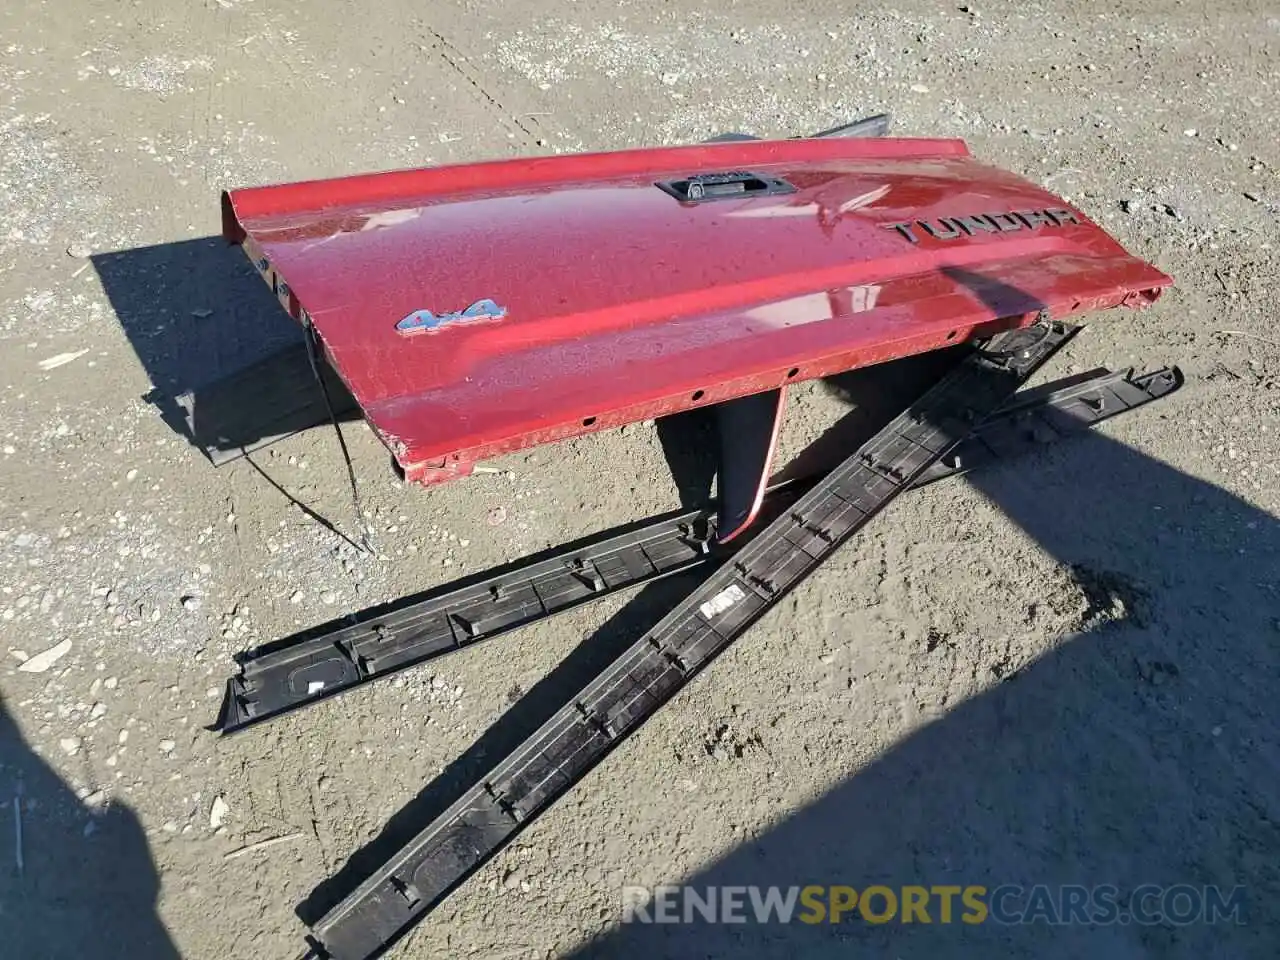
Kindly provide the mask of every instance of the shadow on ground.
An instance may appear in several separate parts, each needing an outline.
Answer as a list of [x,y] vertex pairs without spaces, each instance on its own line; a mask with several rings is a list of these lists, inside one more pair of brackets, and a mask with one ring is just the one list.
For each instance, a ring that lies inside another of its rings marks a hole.
[[[1280,620],[1280,522],[1216,487],[1174,470],[1103,436],[1091,435],[1039,455],[1033,466],[1012,463],[968,478],[1045,549],[1072,568],[1096,608],[1125,610],[1125,617],[1064,641],[1057,649],[919,731],[820,800],[682,882],[700,886],[795,884],[901,885],[1116,884],[1124,896],[1143,883],[1245,887],[1244,925],[1017,926],[945,924],[735,925],[624,925],[578,949],[573,960],[619,957],[870,958],[1275,957],[1280,951],[1275,903],[1280,899]],[[919,656],[948,656],[943,645]]]
[[[158,877],[143,830],[132,810],[116,803],[97,815],[87,809],[58,775],[28,748],[15,724],[0,703],[0,880],[0,955],[27,960],[62,960],[66,958],[91,958],[105,960],[178,960],[179,956],[157,914]],[[21,815],[15,816],[15,798],[21,796]]]
[[[329,416],[306,353],[301,327],[288,316],[240,250],[214,237],[94,255],[92,260],[124,333],[153,385],[146,397],[170,428],[219,461],[266,442],[327,421]],[[336,416],[352,420],[358,413],[353,400],[327,366],[321,366]]]

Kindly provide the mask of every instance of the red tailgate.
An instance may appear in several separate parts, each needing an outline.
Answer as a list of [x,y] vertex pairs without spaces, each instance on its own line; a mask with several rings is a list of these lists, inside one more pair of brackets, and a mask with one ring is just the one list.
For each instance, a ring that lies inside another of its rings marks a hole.
[[[487,456],[923,351],[968,338],[977,325],[1003,317],[1028,322],[1043,308],[1054,316],[1153,299],[1170,278],[1134,257],[1066,202],[1020,178],[973,161],[961,140],[832,140],[734,142],[691,147],[504,161],[233,191],[225,199],[225,230],[230,240],[242,243],[294,315],[314,323],[332,363],[410,479],[442,479]],[[700,183],[710,173],[707,189],[728,194],[691,203],[667,183]],[[785,184],[786,192],[758,191],[759,184]]]

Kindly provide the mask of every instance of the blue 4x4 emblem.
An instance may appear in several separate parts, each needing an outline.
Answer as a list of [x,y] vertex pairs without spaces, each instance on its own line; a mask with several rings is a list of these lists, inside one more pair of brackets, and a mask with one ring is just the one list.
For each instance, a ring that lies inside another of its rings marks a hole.
[[491,299],[482,299],[472,304],[461,311],[436,315],[428,310],[418,310],[405,317],[397,323],[396,328],[400,333],[407,335],[436,332],[447,325],[485,320],[501,320],[508,312]]

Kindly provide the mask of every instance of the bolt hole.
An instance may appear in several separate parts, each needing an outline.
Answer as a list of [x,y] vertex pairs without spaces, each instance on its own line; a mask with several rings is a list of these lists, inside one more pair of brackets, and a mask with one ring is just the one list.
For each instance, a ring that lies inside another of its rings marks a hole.
[[696,401],[701,400],[704,396],[704,390],[696,390],[692,395],[692,400]]
[[794,378],[799,372],[799,368],[791,368],[786,375],[788,379]]
[[950,341],[954,340],[957,335],[958,331],[952,329],[946,336],[946,340]]
[[590,416],[582,420],[583,426],[592,426],[596,421],[596,417]]

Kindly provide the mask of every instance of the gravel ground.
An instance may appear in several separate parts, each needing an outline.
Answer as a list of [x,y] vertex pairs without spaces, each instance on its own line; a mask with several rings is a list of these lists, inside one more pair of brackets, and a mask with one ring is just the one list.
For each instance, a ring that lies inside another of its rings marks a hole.
[[[13,957],[291,957],[302,945],[297,909],[431,779],[456,772],[530,721],[565,672],[548,675],[585,637],[605,641],[671,599],[668,587],[613,600],[225,742],[206,732],[233,651],[675,503],[678,495],[655,431],[642,425],[504,459],[496,472],[426,492],[399,487],[375,438],[361,426],[347,429],[379,553],[361,555],[297,506],[353,529],[343,469],[330,431],[311,431],[217,472],[173,430],[165,400],[231,357],[228,332],[279,321],[234,252],[217,242],[219,188],[400,166],[691,141],[731,128],[786,136],[891,107],[902,133],[965,137],[977,155],[1058,190],[1179,282],[1150,312],[1103,316],[1048,371],[1179,362],[1189,382],[1176,398],[1025,463],[910,496],[842,552],[408,938],[396,955],[503,957],[1273,957],[1280,954],[1280,698],[1280,334],[1274,329],[1280,208],[1280,10],[1267,3],[898,3],[859,14],[828,0],[637,3],[392,3],[373,8],[273,0],[67,1],[0,10],[0,936]],[[696,884],[1214,884],[1248,890],[1244,925],[679,927],[620,925],[620,887],[691,879]],[[796,392],[783,446],[794,453],[840,411],[840,402],[816,385]],[[21,796],[21,843],[9,826]]]

